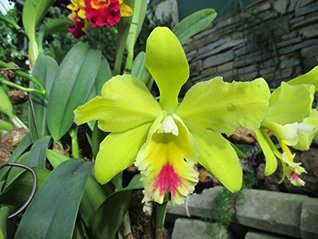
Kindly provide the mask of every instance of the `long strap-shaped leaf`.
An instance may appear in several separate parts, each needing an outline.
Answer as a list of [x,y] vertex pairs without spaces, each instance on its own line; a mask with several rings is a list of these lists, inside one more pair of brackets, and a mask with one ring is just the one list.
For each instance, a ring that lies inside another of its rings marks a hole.
[[92,221],[91,230],[92,235],[93,233],[93,238],[98,239],[113,239],[122,222],[125,215],[128,209],[131,197],[132,191],[135,189],[139,189],[143,187],[142,181],[140,179],[140,173],[132,179],[128,186],[119,191],[112,193],[100,206],[96,211],[94,217]]
[[39,22],[45,14],[50,6],[56,1],[54,0],[25,0],[22,16],[23,24],[26,34],[28,37],[30,42],[29,47],[30,47],[29,51],[30,55],[32,61],[35,61],[38,55],[39,54],[38,49],[36,42],[35,30]]
[[71,239],[73,232],[80,203],[84,190],[87,179],[89,177],[92,165],[91,163],[79,160],[70,159],[60,165],[53,171],[34,198],[23,216],[16,233],[15,239],[55,239],[60,238],[67,239]]
[[[31,108],[29,111],[29,120],[31,136],[34,142],[37,138],[42,138],[43,136],[48,135],[48,132],[46,124],[47,100],[41,96],[37,94],[32,94],[31,92],[30,96],[32,100],[34,107],[34,116]],[[58,70],[58,65],[56,61],[51,57],[42,54],[37,59],[32,70],[32,76],[38,80],[42,85],[46,91],[49,95]]]
[[146,15],[147,9],[147,1],[141,0],[135,0],[134,3],[134,10],[132,18],[132,22],[130,26],[129,31],[126,42],[126,48],[128,53],[127,58],[127,63],[126,65],[127,69],[131,70],[133,60],[134,56],[134,47],[137,39],[140,32]]
[[[49,130],[55,141],[59,140],[70,128],[73,122],[73,112],[79,105],[84,104],[91,95],[94,87],[96,87],[96,84],[101,85],[99,71],[100,73],[100,68],[109,68],[106,60],[102,56],[101,51],[90,49],[86,44],[80,43],[74,46],[68,53],[62,62],[51,90],[50,99],[48,103],[47,116],[47,122]],[[103,81],[106,81],[108,76],[105,74]]]
[[215,18],[217,15],[216,11],[213,9],[205,9],[198,11],[188,16],[178,23],[173,29],[173,31],[180,41],[184,41],[203,30],[208,27]]

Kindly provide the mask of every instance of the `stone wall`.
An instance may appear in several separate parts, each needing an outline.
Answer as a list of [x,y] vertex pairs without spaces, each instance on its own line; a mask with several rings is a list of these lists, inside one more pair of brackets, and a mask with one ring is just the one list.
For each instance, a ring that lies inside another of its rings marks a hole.
[[[249,189],[244,189],[240,195],[227,202],[226,210],[232,212],[232,224],[237,227],[231,227],[231,231],[221,227],[222,230],[208,230],[209,228],[217,226],[218,217],[223,217],[224,215],[219,213],[215,215],[217,204],[217,199],[223,191],[223,187],[218,186],[204,190],[201,194],[195,194],[188,196],[184,204],[180,205],[169,203],[167,207],[168,218],[169,215],[180,216],[175,222],[172,235],[172,239],[209,238],[216,232],[222,234],[222,236],[216,236],[211,238],[222,239],[236,239],[240,238],[249,239],[290,239],[294,238],[311,239],[318,238],[318,198],[308,197],[304,195]],[[198,235],[194,238],[192,235]]]
[[287,80],[306,72],[318,64],[318,0],[261,0],[254,3],[240,13],[234,16],[220,19],[214,22],[211,27],[195,36],[184,43],[191,70],[191,79],[186,87],[188,87],[198,81],[206,80],[218,75],[223,76],[226,81],[230,81],[234,80],[247,81],[261,76],[267,80],[270,85],[274,87],[278,85],[281,80]]

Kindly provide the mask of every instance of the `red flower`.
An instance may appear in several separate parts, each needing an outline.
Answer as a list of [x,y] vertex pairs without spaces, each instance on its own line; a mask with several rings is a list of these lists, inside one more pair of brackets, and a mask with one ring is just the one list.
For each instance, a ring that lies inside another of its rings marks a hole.
[[73,25],[67,27],[75,38],[78,38],[86,33],[84,32],[91,27],[95,28],[108,26],[111,27],[115,25],[120,21],[121,17],[128,17],[132,15],[132,9],[122,0],[71,0],[71,4],[66,7],[71,10],[71,12],[68,17],[73,21]]
[[78,38],[86,33],[83,30],[85,26],[85,25],[84,21],[77,16],[75,16],[73,20],[73,25],[69,25],[68,28],[69,32],[70,31],[74,38]]
[[86,19],[90,22],[91,22],[93,28],[108,26],[112,27],[113,26],[119,22],[121,17],[120,10],[120,4],[118,0],[85,0],[86,8],[85,6],[86,14]]

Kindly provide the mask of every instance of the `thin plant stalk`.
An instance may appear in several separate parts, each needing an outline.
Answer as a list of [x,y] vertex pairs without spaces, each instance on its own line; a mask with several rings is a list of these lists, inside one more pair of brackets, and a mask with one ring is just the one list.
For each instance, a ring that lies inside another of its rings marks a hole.
[[79,151],[78,139],[77,135],[78,131],[78,127],[73,127],[70,131],[71,140],[72,150],[72,154],[73,158],[77,158],[77,160],[80,156]]
[[42,96],[46,99],[48,99],[48,96],[46,92],[44,90],[44,92],[40,90],[32,88],[27,88],[17,84],[10,81],[8,81],[2,78],[0,78],[0,83],[4,84],[11,87],[18,89],[22,91],[30,93],[34,93],[38,94]]
[[[47,99],[48,97],[48,95],[41,83],[36,79],[30,75],[21,70],[14,67],[10,64],[2,61],[0,59],[0,68],[2,68],[12,70],[18,75],[28,80],[34,84],[38,87],[39,87],[39,90],[34,89],[31,91],[38,93],[42,95]],[[31,90],[27,91],[30,92],[30,91]],[[29,89],[28,87],[27,89]]]
[[155,239],[164,239],[164,223],[165,221],[167,204],[169,200],[169,193],[166,193],[164,200],[162,204],[156,204],[155,219]]

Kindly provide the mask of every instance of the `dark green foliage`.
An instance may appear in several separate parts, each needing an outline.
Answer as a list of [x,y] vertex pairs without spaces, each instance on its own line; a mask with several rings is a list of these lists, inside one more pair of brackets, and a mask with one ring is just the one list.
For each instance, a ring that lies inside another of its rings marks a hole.
[[[24,41],[25,39],[22,33],[15,30],[3,22],[0,21],[0,58],[2,61],[9,62],[13,62],[21,66],[24,66],[24,62],[26,59],[25,54],[26,56],[26,46]],[[11,19],[17,22],[21,17],[18,16],[22,14],[15,8],[12,9],[4,16]]]

